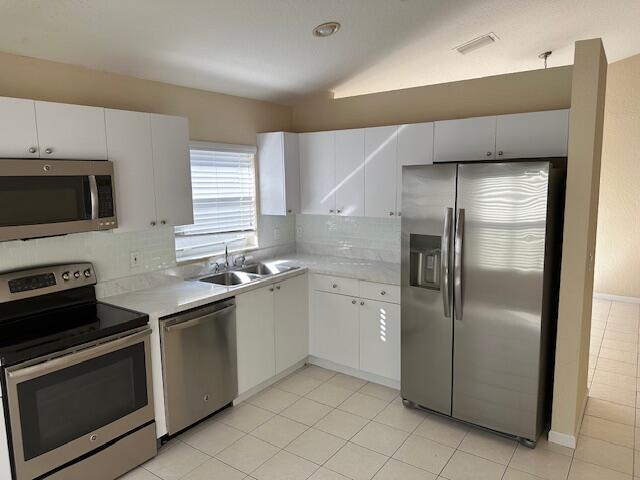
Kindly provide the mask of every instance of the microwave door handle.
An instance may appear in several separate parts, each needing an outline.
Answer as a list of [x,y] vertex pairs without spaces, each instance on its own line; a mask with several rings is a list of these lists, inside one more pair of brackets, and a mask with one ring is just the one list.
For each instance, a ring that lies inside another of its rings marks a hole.
[[94,175],[88,175],[90,191],[91,203],[91,220],[98,220],[99,210],[99,202],[97,185],[96,176]]
[[463,244],[464,236],[465,214],[465,209],[461,208],[458,210],[454,248],[454,296],[455,306],[454,311],[456,320],[462,320],[463,316],[463,293],[464,289],[463,282]]

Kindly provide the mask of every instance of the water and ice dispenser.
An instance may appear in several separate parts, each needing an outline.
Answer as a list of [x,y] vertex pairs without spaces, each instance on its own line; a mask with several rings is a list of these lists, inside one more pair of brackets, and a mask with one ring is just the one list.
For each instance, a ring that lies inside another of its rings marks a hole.
[[410,234],[410,286],[434,290],[440,290],[441,254],[441,236],[414,234]]

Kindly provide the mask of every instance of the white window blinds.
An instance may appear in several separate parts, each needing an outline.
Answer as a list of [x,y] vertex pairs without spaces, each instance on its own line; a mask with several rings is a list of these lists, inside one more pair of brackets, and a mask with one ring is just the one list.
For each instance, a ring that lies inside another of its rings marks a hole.
[[188,236],[234,232],[247,232],[256,230],[256,204],[254,154],[250,149],[240,147],[236,149],[230,148],[200,147],[192,146],[190,150],[194,220],[194,224],[176,228],[176,234]]

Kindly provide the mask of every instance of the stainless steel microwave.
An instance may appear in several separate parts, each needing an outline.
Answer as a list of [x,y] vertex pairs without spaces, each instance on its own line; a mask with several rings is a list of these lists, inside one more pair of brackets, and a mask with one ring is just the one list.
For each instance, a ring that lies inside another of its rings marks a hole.
[[0,159],[0,241],[35,238],[82,232],[113,229],[117,227],[114,178],[114,169],[111,161],[79,161],[24,159]]

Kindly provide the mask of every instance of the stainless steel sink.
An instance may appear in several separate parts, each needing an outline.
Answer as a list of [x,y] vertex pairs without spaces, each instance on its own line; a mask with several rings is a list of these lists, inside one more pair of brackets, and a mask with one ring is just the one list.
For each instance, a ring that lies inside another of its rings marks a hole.
[[252,274],[262,275],[260,276],[272,275],[289,271],[299,267],[293,267],[281,265],[278,265],[274,263],[258,263],[256,264],[247,266],[241,269],[243,271]]
[[242,285],[253,282],[260,279],[260,275],[255,274],[245,271],[228,271],[200,279],[200,281],[223,286],[233,286]]

